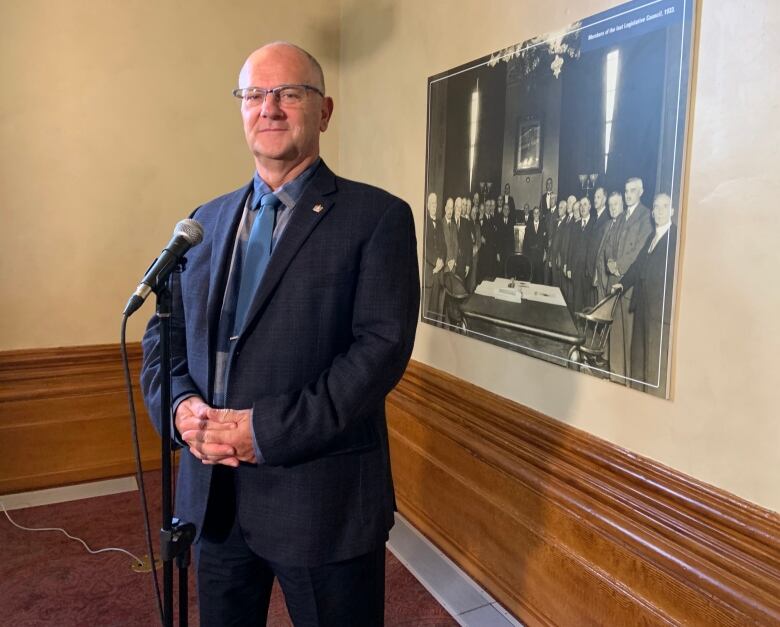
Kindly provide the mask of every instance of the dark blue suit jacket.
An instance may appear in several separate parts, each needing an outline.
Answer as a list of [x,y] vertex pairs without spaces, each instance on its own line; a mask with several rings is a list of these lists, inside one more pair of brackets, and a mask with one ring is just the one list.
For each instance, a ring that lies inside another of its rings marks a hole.
[[[260,556],[284,564],[310,566],[346,559],[370,551],[385,541],[393,520],[394,502],[384,405],[385,397],[402,376],[411,354],[419,305],[419,279],[413,217],[408,205],[385,191],[335,176],[323,162],[300,199],[277,245],[247,315],[247,322],[229,358],[228,407],[235,409],[252,408],[255,436],[265,464],[241,464],[236,476],[238,515],[248,543]],[[175,309],[173,325],[173,398],[192,392],[212,401],[216,334],[234,240],[250,185],[200,206],[192,215],[204,226],[204,241],[189,251],[186,270],[172,282]],[[176,501],[177,516],[202,528],[213,467],[204,465],[185,449],[181,456]],[[156,321],[153,317],[144,336],[143,388],[149,414],[159,420],[159,368]]]

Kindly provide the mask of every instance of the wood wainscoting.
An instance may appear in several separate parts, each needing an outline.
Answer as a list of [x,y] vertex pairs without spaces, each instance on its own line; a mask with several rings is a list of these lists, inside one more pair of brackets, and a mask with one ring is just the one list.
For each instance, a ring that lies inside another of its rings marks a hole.
[[387,405],[393,467],[399,511],[518,618],[528,625],[719,625],[780,624],[780,516],[425,365],[413,362],[395,391],[389,396]]
[[[106,345],[11,351],[0,352],[0,494],[52,487],[86,481],[133,474],[135,470],[127,399],[118,344]],[[128,356],[133,377],[143,464],[145,469],[160,468],[160,443],[142,403],[138,382],[141,360],[140,343],[128,345]]]
[[[406,517],[507,608],[528,625],[780,625],[780,516],[427,366],[413,362],[387,402],[393,469],[399,508]],[[125,388],[117,345],[0,352],[0,494],[130,474],[134,472]],[[137,343],[128,347],[135,386],[144,468],[159,468],[159,439],[149,423],[137,385],[142,351]]]

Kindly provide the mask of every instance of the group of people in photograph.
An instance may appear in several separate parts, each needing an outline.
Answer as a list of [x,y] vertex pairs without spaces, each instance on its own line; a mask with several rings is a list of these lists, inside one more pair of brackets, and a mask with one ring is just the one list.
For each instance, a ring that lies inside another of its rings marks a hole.
[[[505,277],[558,287],[571,312],[582,312],[618,289],[623,293],[613,321],[607,355],[610,372],[621,381],[657,381],[660,358],[664,369],[666,358],[661,353],[662,336],[668,329],[670,315],[673,257],[676,246],[676,230],[670,221],[673,211],[671,197],[663,192],[655,196],[652,211],[641,202],[644,191],[642,178],[631,177],[620,191],[596,187],[590,195],[559,197],[553,190],[553,179],[547,178],[538,206],[517,208],[508,183],[497,198],[463,197],[447,197],[440,213],[438,196],[431,191],[427,198],[424,256],[424,304],[426,317],[448,321],[447,292],[455,285],[466,293],[472,293],[482,281]],[[524,257],[524,264],[512,263],[518,257]],[[518,276],[518,268],[525,268],[525,276]]]

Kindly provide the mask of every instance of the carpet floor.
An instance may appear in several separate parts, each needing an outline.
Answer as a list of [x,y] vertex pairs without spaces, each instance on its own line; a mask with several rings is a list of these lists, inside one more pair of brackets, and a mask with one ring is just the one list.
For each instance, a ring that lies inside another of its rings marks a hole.
[[[91,555],[78,543],[57,532],[29,532],[14,528],[0,511],[0,624],[18,627],[47,625],[68,626],[151,626],[159,624],[150,573],[135,573],[132,568],[134,560],[126,555],[114,552]],[[62,527],[72,535],[83,538],[91,548],[121,547],[138,556],[146,555],[141,510],[137,491],[12,511],[9,515],[19,524],[29,527]],[[385,624],[389,627],[400,626],[444,627],[458,624],[392,554],[387,551]],[[275,583],[267,624],[272,627],[286,627],[292,625],[286,610],[282,593]],[[147,473],[146,480],[152,526],[155,531],[159,526],[160,485],[156,474]],[[190,572],[190,625],[198,626],[195,590],[191,567]],[[157,531],[152,532],[157,550]]]

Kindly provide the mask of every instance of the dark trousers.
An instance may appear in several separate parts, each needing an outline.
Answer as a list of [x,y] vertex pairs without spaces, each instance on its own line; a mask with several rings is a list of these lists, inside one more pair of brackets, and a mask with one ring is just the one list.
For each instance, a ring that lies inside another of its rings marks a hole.
[[246,543],[232,503],[226,503],[225,492],[221,490],[220,498],[211,499],[202,536],[195,549],[201,627],[265,625],[274,578],[278,578],[294,627],[349,627],[370,627],[383,625],[384,602],[385,546],[381,546],[370,553],[340,562],[311,567],[277,564],[254,553]]

